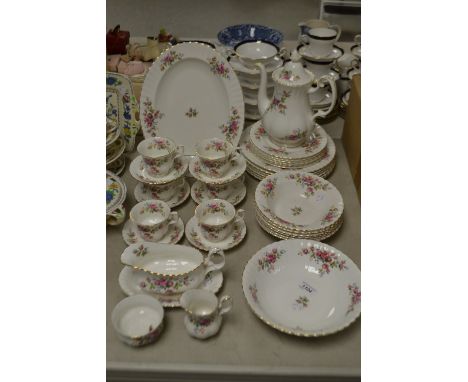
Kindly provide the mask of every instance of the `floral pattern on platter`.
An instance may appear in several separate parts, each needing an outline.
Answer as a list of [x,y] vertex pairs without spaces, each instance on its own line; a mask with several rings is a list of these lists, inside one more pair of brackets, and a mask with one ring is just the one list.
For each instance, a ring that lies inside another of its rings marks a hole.
[[262,210],[271,218],[278,221],[280,223],[292,228],[302,228],[306,226],[307,225],[296,224],[283,219],[275,214],[271,209],[263,205],[262,206]]
[[201,335],[205,334],[207,327],[211,325],[214,321],[213,317],[205,317],[195,318],[191,315],[189,315],[189,321],[194,327],[195,334],[196,333]]
[[333,222],[338,216],[338,212],[339,212],[338,208],[334,207],[332,207],[322,219],[321,221],[321,225],[325,225],[325,224]]
[[111,182],[108,186],[107,184],[106,195],[106,205],[110,203],[120,192],[119,190],[120,188],[119,184],[115,182]]
[[302,214],[303,211],[301,207],[297,206],[295,206],[291,208],[291,212],[293,216],[297,216],[301,214]]
[[258,295],[258,290],[256,286],[256,283],[252,284],[254,285],[249,285],[249,290],[254,301],[254,302],[258,303],[258,298],[257,293]]
[[214,56],[208,59],[208,61],[212,74],[218,75],[226,79],[230,79],[230,71],[229,67],[224,64],[225,63],[219,62],[217,57],[215,56]]
[[140,282],[140,288],[164,294],[173,293],[178,293],[178,291],[181,287],[186,286],[190,284],[191,280],[187,274],[183,277],[175,277],[177,278],[169,277],[152,277],[148,276],[145,280]]
[[279,75],[279,78],[284,80],[291,81],[299,80],[302,78],[298,75],[293,75],[291,70],[288,70],[283,68]]
[[346,313],[346,315],[353,311],[354,311],[354,307],[361,302],[361,291],[359,287],[354,283],[349,285],[348,286],[348,290],[351,297],[351,302]]
[[160,203],[145,203],[143,208],[140,210],[140,214],[147,213],[162,213],[164,210]]
[[288,179],[296,180],[296,183],[307,189],[304,194],[308,197],[312,196],[315,192],[320,190],[325,191],[330,189],[328,183],[323,183],[316,177],[310,175],[306,175],[298,173],[288,175]]
[[240,121],[240,116],[239,112],[234,106],[231,110],[231,114],[228,121],[219,127],[227,140],[231,143],[237,136],[239,131]]
[[169,153],[169,149],[171,148],[170,142],[165,139],[159,138],[155,138],[151,140],[151,142],[147,145],[147,149],[150,150],[156,149],[159,150],[167,150]]
[[261,193],[267,197],[267,198],[274,195],[274,191],[277,183],[277,178],[269,178],[271,179],[267,179],[265,183],[262,186]]
[[144,102],[143,119],[146,125],[146,129],[149,134],[153,137],[157,135],[157,128],[159,121],[164,117],[164,113],[154,108],[151,101],[147,98]]
[[159,336],[161,333],[163,326],[162,322],[155,330],[150,324],[148,334],[138,337],[132,339],[132,346],[136,347],[140,347],[149,344],[153,343]]
[[169,67],[176,62],[183,58],[183,54],[171,50],[168,52],[162,57],[160,66],[160,70],[163,71]]
[[254,135],[257,140],[259,140],[263,137],[267,136],[267,133],[264,127],[262,126],[259,127],[259,128],[254,131]]
[[272,248],[269,252],[267,251],[262,258],[258,260],[258,271],[262,271],[265,270],[269,273],[270,273],[275,270],[275,264],[281,257],[286,251],[283,249],[278,250],[277,248]]
[[277,110],[279,113],[284,114],[287,109],[287,107],[285,103],[287,98],[291,97],[291,91],[289,91],[283,90],[283,91],[280,98],[277,98],[275,95],[270,103],[269,110]]
[[133,254],[137,257],[143,257],[147,254],[148,250],[147,248],[142,245],[139,246],[139,247],[133,250]]
[[299,256],[310,255],[310,260],[315,262],[316,264],[321,265],[319,271],[319,275],[329,274],[332,269],[337,269],[341,271],[348,269],[346,264],[346,260],[341,260],[335,253],[317,248],[313,247],[308,247],[302,249],[298,254]]
[[302,310],[307,307],[308,307],[309,300],[307,296],[299,296],[295,301],[293,304],[293,309],[298,310]]
[[207,216],[205,215],[210,214],[223,213],[226,217],[229,213],[226,208],[226,204],[222,202],[210,202],[203,211],[202,216]]
[[188,111],[185,114],[188,118],[197,117],[198,113],[198,112],[195,108],[191,107],[190,107]]

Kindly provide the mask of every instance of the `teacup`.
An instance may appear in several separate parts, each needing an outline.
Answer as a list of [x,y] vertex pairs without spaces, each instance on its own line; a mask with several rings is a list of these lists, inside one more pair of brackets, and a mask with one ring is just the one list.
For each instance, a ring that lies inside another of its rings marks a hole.
[[143,184],[143,189],[145,193],[151,194],[151,198],[159,200],[166,202],[172,199],[177,192],[182,189],[185,184],[185,179],[183,175],[177,179],[169,183],[160,185],[154,184]]
[[300,27],[299,37],[299,41],[301,41],[301,37],[302,35],[306,35],[310,29],[317,28],[328,28],[330,25],[328,21],[320,19],[309,19],[309,20],[302,22],[298,23],[299,29]]
[[168,232],[169,226],[177,223],[178,219],[178,213],[174,211],[172,212],[167,204],[163,201],[150,199],[136,204],[131,210],[129,215],[132,222],[136,224],[140,236],[147,241],[157,242]]
[[201,229],[202,235],[210,242],[215,243],[223,241],[232,232],[236,221],[243,218],[245,210],[239,209],[237,212],[232,204],[222,199],[210,199],[198,205],[195,210],[195,216],[197,219]]
[[241,42],[234,47],[234,53],[239,59],[239,61],[247,67],[254,68],[257,63],[262,63],[263,65],[267,65],[273,62],[274,58],[277,56],[283,57],[286,52],[285,48],[280,49],[272,43],[260,40],[249,40]]
[[204,339],[213,336],[219,331],[222,321],[222,316],[231,310],[232,306],[232,298],[226,295],[218,299],[214,293],[210,291],[198,289],[192,289],[183,293],[180,299],[180,303],[186,312],[184,323],[189,334],[195,338]]
[[341,32],[340,28],[337,26],[330,26],[326,28],[313,28],[308,30],[307,34],[301,35],[301,41],[308,45],[305,48],[305,53],[311,56],[318,57],[325,57],[331,53],[333,48],[333,44],[339,39]]
[[155,298],[142,294],[138,294],[126,298],[119,302],[112,311],[111,319],[114,329],[117,333],[119,339],[130,346],[139,347],[155,342],[163,329],[164,310],[160,302]]
[[137,149],[138,153],[142,156],[144,164],[149,174],[153,176],[160,176],[165,175],[173,168],[174,160],[182,155],[183,155],[183,146],[178,146],[170,139],[162,137],[152,137],[144,140],[138,144]]
[[227,172],[230,167],[230,161],[235,153],[235,149],[232,144],[224,140],[217,138],[212,138],[210,139],[206,139],[201,141],[196,144],[196,155],[200,158],[201,170],[202,172],[211,177],[218,178],[223,176]]
[[[222,250],[215,248],[211,249],[205,258],[197,249],[191,247],[180,245],[145,242],[128,246],[121,255],[121,263],[127,265],[146,273],[148,276],[145,281],[148,285],[148,290],[157,294],[164,295],[180,294],[190,289],[194,289],[200,286],[209,272],[223,268],[225,261],[224,254]],[[213,262],[215,256],[218,257],[218,262]]]
[[211,196],[213,198],[222,199],[226,199],[232,194],[233,190],[237,187],[238,183],[243,183],[245,178],[244,175],[242,177],[231,182],[219,185],[215,184],[206,184],[206,187],[208,192]]

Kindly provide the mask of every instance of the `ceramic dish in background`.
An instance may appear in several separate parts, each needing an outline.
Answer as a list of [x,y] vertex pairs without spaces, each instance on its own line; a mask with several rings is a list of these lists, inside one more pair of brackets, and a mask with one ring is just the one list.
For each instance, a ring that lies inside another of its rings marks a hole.
[[285,48],[280,49],[274,44],[260,40],[247,40],[237,44],[231,52],[233,55],[237,56],[240,62],[247,68],[256,69],[256,64],[261,63],[264,65],[273,66],[275,63],[275,58],[279,57],[281,58],[287,53]]
[[270,326],[286,334],[307,337],[316,337],[332,334],[342,330],[349,326],[360,316],[361,302],[360,271],[351,259],[334,247],[313,240],[293,239],[273,243],[261,249],[248,261],[244,269],[242,280],[243,292],[249,306],[257,317]]
[[309,61],[313,62],[322,63],[330,63],[330,64],[335,60],[339,58],[344,54],[344,50],[338,46],[334,45],[332,51],[325,57],[318,57],[308,54],[305,45],[301,44],[296,47],[298,52],[301,56]]
[[215,137],[225,139],[237,147],[244,125],[244,107],[242,91],[236,74],[223,56],[217,51],[205,44],[192,42],[176,44],[162,53],[151,67],[145,79],[140,100],[140,112],[142,129],[145,137],[163,136],[169,138],[183,146],[187,155],[195,155],[195,143],[203,139]]
[[139,347],[153,343],[158,339],[163,329],[164,310],[160,302],[155,298],[145,295],[140,294],[125,298],[116,305],[111,314],[111,320],[114,328],[120,340],[129,345],[135,347]]
[[238,25],[229,26],[218,32],[217,37],[221,44],[232,47],[241,42],[248,40],[264,40],[279,46],[283,39],[283,34],[279,31],[269,27],[256,24],[240,24]]
[[110,171],[106,171],[106,214],[112,213],[115,209],[122,205],[125,200],[126,196],[126,186],[122,179]]

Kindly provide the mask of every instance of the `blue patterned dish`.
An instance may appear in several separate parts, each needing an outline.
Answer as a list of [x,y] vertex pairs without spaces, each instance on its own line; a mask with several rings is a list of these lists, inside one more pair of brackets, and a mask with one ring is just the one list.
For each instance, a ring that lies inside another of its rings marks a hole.
[[262,40],[278,45],[283,41],[283,34],[279,31],[265,26],[254,24],[241,24],[239,25],[229,26],[219,32],[217,36],[219,41],[224,45],[233,47],[237,44],[246,40]]

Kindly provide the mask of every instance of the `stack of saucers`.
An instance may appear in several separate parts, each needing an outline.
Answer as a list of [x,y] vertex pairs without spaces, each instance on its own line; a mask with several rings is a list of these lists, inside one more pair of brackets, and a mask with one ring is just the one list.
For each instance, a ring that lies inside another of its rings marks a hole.
[[121,135],[120,129],[116,120],[107,117],[106,126],[106,169],[118,175],[122,173],[125,167],[125,156],[123,155],[126,147],[125,141]]
[[344,203],[341,195],[334,185],[322,178],[313,174],[297,171],[283,171],[276,174],[268,176],[258,184],[255,194],[256,214],[257,221],[263,229],[275,237],[283,239],[294,238],[311,239],[321,241],[335,234],[342,225],[343,219]]
[[336,148],[334,143],[322,127],[317,126],[315,130],[315,137],[312,141],[295,148],[290,148],[278,145],[271,140],[262,125],[260,120],[244,131],[240,143],[240,149],[247,162],[247,172],[256,178],[261,180],[270,175],[286,169],[290,169],[299,170],[316,174],[324,178],[331,174],[336,164]]
[[234,205],[239,204],[244,198],[246,194],[246,188],[244,184],[244,173],[246,169],[246,161],[236,150],[232,144],[225,140],[217,138],[212,138],[200,141],[196,145],[196,151],[197,155],[192,158],[189,165],[189,171],[196,180],[192,187],[191,194],[194,201],[199,204],[211,199],[223,199]]
[[162,137],[154,137],[143,140],[137,147],[139,155],[131,163],[129,169],[131,174],[139,183],[135,188],[134,193],[135,199],[139,202],[152,199],[164,201],[171,208],[177,207],[185,201],[190,194],[190,186],[185,180],[185,175],[188,165],[188,160],[183,155],[183,150],[181,146],[177,146],[172,140]]

